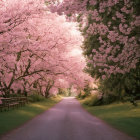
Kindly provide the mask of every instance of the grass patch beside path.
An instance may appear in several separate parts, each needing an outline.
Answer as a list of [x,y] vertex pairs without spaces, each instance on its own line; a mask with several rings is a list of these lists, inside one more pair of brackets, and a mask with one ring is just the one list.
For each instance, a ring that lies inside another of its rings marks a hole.
[[80,100],[81,103],[84,108],[89,112],[94,115],[103,120],[114,127],[126,133],[139,139],[140,139],[140,101],[138,101],[138,106],[136,107],[132,106],[132,104],[130,103],[114,103],[109,105],[97,106],[87,106],[82,104],[82,101],[84,100]]
[[46,99],[42,102],[31,103],[17,109],[3,112],[0,112],[0,135],[4,134],[9,131],[21,125],[27,121],[31,119],[37,115],[50,108],[61,100],[61,98],[59,97],[54,97]]

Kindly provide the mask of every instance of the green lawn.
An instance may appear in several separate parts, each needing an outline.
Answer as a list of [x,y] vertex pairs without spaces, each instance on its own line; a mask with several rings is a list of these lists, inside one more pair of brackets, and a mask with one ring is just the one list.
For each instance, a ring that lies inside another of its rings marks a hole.
[[55,97],[47,99],[45,101],[41,102],[31,103],[17,109],[3,112],[0,112],[0,135],[1,135],[21,125],[27,121],[31,119],[37,115],[48,109],[54,105],[54,104],[58,103],[61,99],[60,97]]
[[[140,139],[140,100],[137,107],[132,106],[132,104],[128,103],[114,103],[109,105],[97,106],[90,107],[85,105],[83,105],[84,108],[92,114],[107,122],[107,123],[120,130],[126,133],[139,139]],[[81,101],[80,101],[81,103],[83,102]]]

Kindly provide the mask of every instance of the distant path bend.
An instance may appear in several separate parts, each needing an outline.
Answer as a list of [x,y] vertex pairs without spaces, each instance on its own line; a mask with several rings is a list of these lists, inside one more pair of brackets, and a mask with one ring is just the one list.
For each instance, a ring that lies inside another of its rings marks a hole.
[[27,123],[26,123],[20,127],[12,131],[0,139],[3,140],[135,140],[134,138],[130,137],[123,133],[117,130],[102,122],[102,121],[95,117],[91,115],[83,109],[77,100],[69,97],[70,98],[65,98],[59,103],[55,106],[47,111],[36,117]]

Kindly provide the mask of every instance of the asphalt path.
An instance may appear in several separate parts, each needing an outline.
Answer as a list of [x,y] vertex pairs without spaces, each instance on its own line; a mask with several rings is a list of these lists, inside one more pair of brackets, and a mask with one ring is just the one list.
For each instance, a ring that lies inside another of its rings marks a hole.
[[12,131],[0,138],[2,140],[135,140],[134,138],[130,137],[123,133],[113,128],[99,119],[91,115],[86,111],[84,110],[76,99],[72,98],[68,97],[70,98],[65,98],[59,103],[47,111],[39,115],[26,123],[20,127]]

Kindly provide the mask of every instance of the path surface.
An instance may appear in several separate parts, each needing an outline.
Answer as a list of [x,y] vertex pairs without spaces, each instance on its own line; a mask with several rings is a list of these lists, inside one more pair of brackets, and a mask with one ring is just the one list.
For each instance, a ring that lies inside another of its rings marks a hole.
[[1,140],[134,140],[134,139],[126,135],[104,123],[100,120],[86,112],[81,106],[77,100],[73,98],[64,98],[62,101],[55,106],[49,110],[36,117],[27,123],[26,123],[22,126],[12,131],[8,134],[4,136]]

